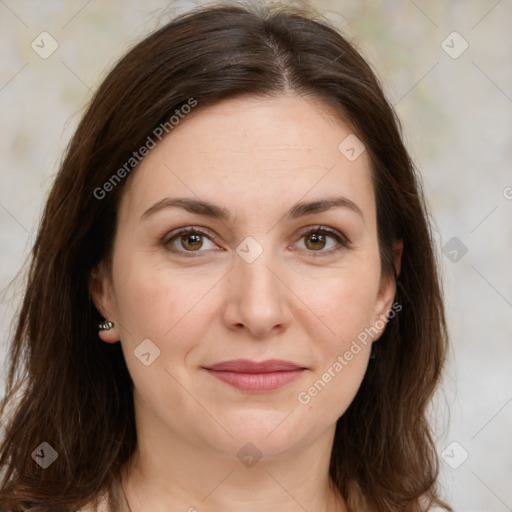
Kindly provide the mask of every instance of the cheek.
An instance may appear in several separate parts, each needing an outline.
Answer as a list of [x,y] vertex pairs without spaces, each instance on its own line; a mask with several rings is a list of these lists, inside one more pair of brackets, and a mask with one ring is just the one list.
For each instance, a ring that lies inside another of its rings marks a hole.
[[[150,265],[141,255],[140,262],[132,259],[130,265],[125,265],[124,269],[130,271],[122,274],[123,265],[119,265],[117,296],[117,312],[121,330],[121,342],[127,365],[134,381],[143,394],[145,388],[148,393],[162,385],[167,389],[171,378],[164,371],[172,371],[173,375],[183,383],[187,377],[187,369],[183,363],[188,361],[189,353],[193,350],[208,328],[214,306],[212,302],[212,290],[220,277],[216,274],[202,274],[199,270],[193,278],[190,272]],[[149,339],[157,348],[153,349],[158,356],[147,368],[136,356],[140,353],[141,342]],[[147,379],[147,375],[152,375],[151,380]]]
[[308,287],[306,302],[313,305],[312,309],[327,327],[330,334],[329,352],[340,350],[366,328],[370,326],[374,317],[378,287],[379,274],[372,267],[368,266],[362,271],[353,271],[341,272],[341,276],[332,276],[322,281],[324,286],[320,289],[316,287]]
[[214,276],[196,276],[192,277],[190,272],[164,266],[160,263],[154,264],[157,260],[144,252],[140,252],[129,259],[120,258],[118,262],[117,273],[116,301],[117,313],[127,332],[125,338],[153,337],[157,340],[163,340],[173,332],[179,330],[184,323],[189,312],[193,315],[201,305],[202,300],[214,283]]
[[315,359],[317,363],[310,377],[297,395],[297,400],[307,415],[326,426],[330,425],[343,415],[355,397],[367,370],[371,349],[371,337],[367,331],[373,318],[376,289],[372,279],[354,278],[335,281],[321,299],[316,299],[314,310],[323,312],[318,315],[329,329],[324,337],[310,337],[315,340]]
[[322,321],[324,336],[314,336],[315,327],[311,326],[310,336],[315,342],[315,351],[317,364],[311,378],[298,396],[299,403],[306,406],[308,410],[320,415],[325,421],[326,425],[335,420],[344,413],[356,395],[367,369],[371,348],[371,337],[369,329],[372,325],[374,314],[379,275],[373,266],[369,265],[343,274],[323,281],[322,293],[313,293],[314,289],[307,286],[311,308]]
[[[373,293],[368,293],[370,289],[362,286],[353,291],[343,288],[332,294],[332,300],[325,303],[325,314],[323,320],[329,327],[332,332],[324,341],[322,348],[323,370],[329,368],[337,375],[343,373],[343,378],[357,379],[359,374],[364,371],[371,347],[371,338],[367,332],[373,318],[374,306]],[[343,369],[339,367],[340,358]]]
[[313,421],[326,427],[336,422],[346,411],[356,396],[368,367],[369,347],[363,347],[358,354],[353,354],[350,362],[346,359],[344,353],[338,355],[317,374],[313,375],[309,382],[300,390],[297,396],[297,402],[307,416]]
[[[121,344],[125,360],[139,397],[144,405],[154,411],[165,411],[168,407],[184,410],[191,406],[183,395],[179,382],[186,382],[187,376],[183,363],[198,337],[198,333],[201,328],[200,321],[201,299],[212,285],[195,279],[192,287],[190,278],[175,272],[131,264],[129,273],[123,276],[119,272],[117,292],[117,311],[121,326]],[[143,354],[150,353],[145,362]]]

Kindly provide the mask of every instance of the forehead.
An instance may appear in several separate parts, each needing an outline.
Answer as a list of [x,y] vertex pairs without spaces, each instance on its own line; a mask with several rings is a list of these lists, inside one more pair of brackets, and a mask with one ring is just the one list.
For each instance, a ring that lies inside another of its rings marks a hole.
[[140,212],[166,195],[189,195],[234,204],[268,208],[269,203],[277,205],[288,196],[293,203],[301,199],[312,199],[318,195],[341,193],[372,208],[373,192],[368,154],[364,151],[354,160],[349,160],[339,148],[348,137],[354,137],[351,128],[322,102],[294,94],[266,98],[244,97],[228,99],[203,109],[199,106],[183,119],[173,129],[143,160],[134,173],[121,202],[129,212]]

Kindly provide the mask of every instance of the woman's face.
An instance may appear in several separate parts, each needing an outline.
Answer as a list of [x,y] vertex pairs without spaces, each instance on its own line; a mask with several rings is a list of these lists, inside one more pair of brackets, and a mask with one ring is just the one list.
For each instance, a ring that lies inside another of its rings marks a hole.
[[[381,276],[377,232],[375,199],[370,174],[370,159],[346,125],[330,116],[324,105],[294,94],[270,99],[235,98],[192,113],[173,128],[171,134],[149,152],[127,184],[119,208],[111,279],[100,271],[92,290],[96,305],[116,327],[100,333],[103,341],[120,342],[133,381],[137,426],[156,435],[168,436],[233,457],[249,442],[268,458],[311,444],[326,433],[333,434],[336,421],[345,412],[357,392],[367,368],[372,341],[380,337],[395,291],[393,280]],[[256,362],[279,359],[295,364],[300,370],[274,372],[250,376],[241,366],[223,372],[206,369],[222,362],[241,359]],[[180,234],[180,229],[197,228],[202,233]],[[332,208],[318,207],[325,201],[337,201]]]

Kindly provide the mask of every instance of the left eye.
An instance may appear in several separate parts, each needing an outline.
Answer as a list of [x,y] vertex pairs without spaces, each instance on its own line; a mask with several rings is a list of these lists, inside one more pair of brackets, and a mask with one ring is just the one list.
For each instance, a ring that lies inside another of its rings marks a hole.
[[[329,228],[317,227],[319,228],[311,229],[301,235],[301,240],[305,239],[310,241],[305,243],[306,249],[310,249],[314,253],[329,254],[335,252],[344,248],[348,248],[349,244],[348,239],[335,230]],[[329,250],[323,251],[327,244],[329,238],[335,241]],[[311,254],[311,256],[317,256],[317,254]]]
[[[318,227],[307,231],[301,234],[300,240],[306,239],[305,248],[313,253],[329,254],[348,247],[350,242],[339,232],[330,228]],[[200,250],[204,247],[203,239],[207,239],[212,245],[211,235],[198,228],[185,228],[173,234],[164,240],[164,244],[171,252],[182,253],[205,252]],[[328,244],[328,238],[336,242],[327,250],[323,250]],[[181,244],[181,248],[176,248],[176,243]],[[311,254],[311,256],[317,256],[317,254]]]

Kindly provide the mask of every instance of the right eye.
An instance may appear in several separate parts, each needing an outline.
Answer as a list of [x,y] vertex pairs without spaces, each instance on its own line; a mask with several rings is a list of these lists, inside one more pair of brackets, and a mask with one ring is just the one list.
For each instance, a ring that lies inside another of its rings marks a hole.
[[203,239],[205,238],[213,243],[210,238],[210,234],[197,227],[186,227],[170,233],[166,236],[162,242],[164,246],[174,253],[179,253],[181,254],[199,252],[206,252],[201,250],[204,245]]

